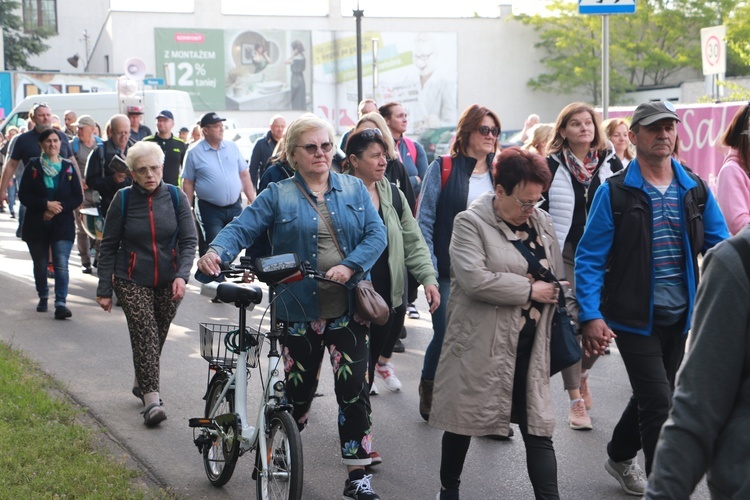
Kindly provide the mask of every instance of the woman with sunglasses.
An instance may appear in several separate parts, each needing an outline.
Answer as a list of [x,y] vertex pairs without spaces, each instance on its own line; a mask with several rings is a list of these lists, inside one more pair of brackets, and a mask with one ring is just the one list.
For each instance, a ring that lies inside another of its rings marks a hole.
[[294,253],[333,280],[346,286],[306,279],[294,284],[277,287],[277,316],[288,324],[288,334],[283,343],[286,377],[286,395],[293,408],[292,414],[301,429],[306,427],[324,352],[328,351],[334,374],[335,391],[339,409],[336,419],[339,432],[342,461],[349,471],[343,498],[357,500],[379,498],[370,487],[370,475],[365,475],[364,467],[371,464],[372,438],[372,423],[367,374],[369,355],[369,323],[354,312],[353,289],[369,272],[386,246],[386,230],[363,183],[355,177],[332,172],[330,168],[334,149],[334,131],[329,123],[309,113],[293,121],[287,129],[285,139],[286,159],[295,171],[294,177],[269,184],[240,216],[225,227],[211,243],[207,252],[198,262],[198,269],[205,274],[217,276],[222,262],[231,263],[238,253],[269,232],[273,254]]
[[433,264],[438,273],[438,280],[441,305],[432,313],[433,337],[426,351],[419,388],[419,410],[423,419],[428,420],[432,401],[432,392],[446,325],[446,312],[451,286],[451,260],[449,254],[449,246],[453,230],[453,219],[482,194],[493,190],[491,166],[497,147],[497,141],[501,128],[500,120],[494,112],[474,103],[464,111],[459,119],[456,135],[449,158],[436,158],[427,170],[422,187],[417,214],[417,220],[431,254]]
[[[599,116],[590,105],[579,102],[568,104],[560,113],[556,122],[547,160],[553,179],[545,196],[547,200],[541,207],[552,216],[565,267],[564,277],[569,280],[574,289],[574,259],[576,250],[583,233],[589,208],[596,190],[608,177],[622,169],[623,165],[616,155],[614,145],[604,137]],[[574,430],[589,430],[593,427],[587,410],[591,408],[592,400],[587,383],[588,371],[594,364],[596,355],[582,357],[582,361],[562,371],[564,386],[570,398],[569,425]],[[578,310],[577,303],[573,297],[568,307],[576,318]]]

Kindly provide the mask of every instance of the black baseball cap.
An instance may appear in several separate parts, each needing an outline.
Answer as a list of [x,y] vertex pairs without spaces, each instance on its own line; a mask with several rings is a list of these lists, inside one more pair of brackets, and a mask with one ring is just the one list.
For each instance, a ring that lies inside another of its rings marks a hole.
[[181,127],[179,131],[180,133],[185,132],[189,132],[189,129],[186,127]]
[[671,119],[679,122],[680,120],[672,103],[667,101],[657,101],[640,104],[633,113],[630,128],[637,124],[646,126],[664,119]]
[[165,118],[169,119],[174,120],[174,117],[172,112],[168,110],[162,110],[157,116],[157,118]]
[[208,112],[201,117],[200,124],[201,128],[217,123],[225,121],[227,119],[219,117],[217,113],[213,112]]

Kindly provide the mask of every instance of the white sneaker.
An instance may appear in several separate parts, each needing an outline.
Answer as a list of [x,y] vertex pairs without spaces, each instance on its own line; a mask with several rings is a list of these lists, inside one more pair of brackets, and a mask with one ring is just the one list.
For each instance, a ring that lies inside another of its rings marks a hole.
[[376,363],[375,370],[376,376],[380,377],[383,381],[385,385],[389,390],[393,392],[397,392],[401,390],[402,385],[398,378],[395,375],[395,371],[393,366],[391,363],[387,363],[384,365],[379,364],[381,363]]
[[369,395],[379,395],[379,391],[375,383],[376,382],[373,382],[370,391]]

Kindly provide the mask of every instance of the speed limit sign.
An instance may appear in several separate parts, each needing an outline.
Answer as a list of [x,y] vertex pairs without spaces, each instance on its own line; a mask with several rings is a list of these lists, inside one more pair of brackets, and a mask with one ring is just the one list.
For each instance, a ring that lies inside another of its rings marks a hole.
[[726,26],[723,25],[712,27],[701,29],[702,65],[704,75],[722,74],[726,72]]

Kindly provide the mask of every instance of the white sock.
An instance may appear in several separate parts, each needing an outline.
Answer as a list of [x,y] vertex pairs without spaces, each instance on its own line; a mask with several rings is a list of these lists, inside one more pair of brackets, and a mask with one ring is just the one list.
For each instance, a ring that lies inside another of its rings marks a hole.
[[145,393],[144,396],[144,403],[145,407],[149,407],[152,403],[153,404],[159,405],[159,394],[158,390],[153,392]]
[[575,399],[570,401],[570,407],[572,408],[573,405],[579,401],[585,401],[581,398],[577,399]]

